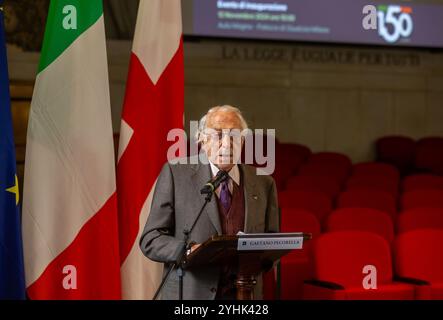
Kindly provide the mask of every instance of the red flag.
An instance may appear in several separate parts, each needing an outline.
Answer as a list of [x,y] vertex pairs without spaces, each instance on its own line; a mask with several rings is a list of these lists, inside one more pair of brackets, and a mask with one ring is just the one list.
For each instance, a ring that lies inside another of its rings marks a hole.
[[127,299],[151,299],[160,280],[162,266],[147,259],[140,250],[138,244],[139,238],[149,213],[154,185],[163,165],[167,160],[167,151],[172,142],[167,142],[167,133],[174,128],[183,128],[184,96],[184,76],[182,30],[180,0],[142,0],[140,2],[134,39],[121,123],[119,155],[117,170],[117,179],[122,289],[122,298]]

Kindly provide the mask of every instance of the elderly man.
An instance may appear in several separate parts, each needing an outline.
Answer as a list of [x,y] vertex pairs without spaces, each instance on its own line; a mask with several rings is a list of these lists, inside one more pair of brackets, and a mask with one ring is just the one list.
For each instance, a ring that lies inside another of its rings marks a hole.
[[[233,235],[240,231],[248,233],[278,232],[279,225],[276,186],[271,176],[257,175],[254,167],[237,163],[243,141],[234,138],[248,127],[240,111],[233,106],[219,106],[209,110],[199,123],[198,139],[209,162],[194,164],[165,164],[158,179],[153,197],[150,214],[140,240],[140,248],[148,258],[165,264],[165,271],[176,261],[183,251],[183,230],[189,228],[204,202],[204,198],[200,193],[201,188],[221,170],[228,172],[229,177],[215,191],[215,196],[206,208],[189,236],[190,241],[197,244],[194,248],[212,236],[224,234]],[[185,272],[183,283],[183,299],[235,299],[235,267],[206,266],[191,268]],[[177,299],[179,285],[177,273],[173,272],[169,277],[162,291],[162,299]],[[254,293],[256,298],[262,298],[262,285],[259,277]]]

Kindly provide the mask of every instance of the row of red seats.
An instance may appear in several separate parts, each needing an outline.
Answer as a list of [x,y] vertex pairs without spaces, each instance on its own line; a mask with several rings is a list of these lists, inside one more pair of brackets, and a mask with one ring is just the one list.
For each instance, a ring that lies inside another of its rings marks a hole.
[[329,299],[340,300],[375,299],[380,300],[385,299],[406,300],[419,299],[443,299],[443,252],[440,248],[443,244],[443,230],[429,229],[422,229],[401,234],[396,238],[392,251],[387,241],[376,234],[360,231],[346,231],[326,233],[320,236],[313,246],[313,262],[314,280],[304,282],[303,287],[303,299]]
[[[443,137],[428,137],[415,141],[411,138],[403,136],[388,136],[377,139],[376,144],[376,161],[391,164],[397,168],[402,175],[405,175],[418,172],[427,172],[435,174],[443,174]],[[275,146],[277,169],[274,175],[277,180],[294,174],[300,166],[309,158],[314,165],[317,161],[323,163],[328,162],[332,164],[350,164],[350,159],[343,155],[341,156],[328,155],[328,152],[313,155],[310,149],[303,145],[291,143],[280,143],[275,139]],[[263,141],[259,144],[263,147],[264,154],[267,154],[267,150],[266,135],[261,136],[253,136],[253,140],[254,146],[257,138]],[[189,151],[191,143],[196,143],[189,140],[188,143]],[[195,150],[199,150],[196,145]],[[244,161],[244,152],[242,156]]]
[[[299,230],[313,233],[315,240],[320,234],[322,225],[326,230],[354,229],[371,231],[384,236],[390,243],[394,237],[394,231],[401,232],[417,227],[436,226],[441,222],[441,214],[438,209],[429,209],[423,210],[418,208],[425,204],[436,207],[440,206],[442,197],[440,191],[431,196],[427,189],[443,189],[443,178],[424,174],[416,175],[401,179],[400,171],[393,166],[385,163],[366,163],[353,165],[347,155],[331,152],[312,153],[307,147],[295,144],[277,144],[276,148],[277,162],[276,171],[273,175],[279,190],[279,200],[282,211],[282,230],[292,231]],[[311,259],[305,255],[305,263],[287,264],[293,254],[303,256],[303,252],[308,252],[311,243],[307,243],[305,249],[292,253],[283,259],[281,264],[282,290],[282,298],[301,298],[303,280],[312,278],[313,266],[308,263]],[[291,223],[286,221],[288,219],[302,223],[303,219],[291,218],[284,212],[298,210],[293,207],[312,211],[315,215],[307,213],[312,221],[291,230]],[[354,207],[370,207],[362,210],[349,219],[350,212],[356,213]],[[289,275],[296,275],[297,283],[284,281]],[[404,211],[396,218],[397,208]],[[335,211],[329,216],[334,207],[342,208]],[[402,210],[409,207],[418,209]],[[397,201],[402,191],[404,195]]]
[[384,162],[392,164],[398,168],[402,174],[409,174],[415,172],[428,172],[436,174],[443,174],[443,137],[429,137],[423,138],[417,141],[409,137],[403,136],[387,136],[378,139],[376,142],[376,147],[377,161]]
[[[374,189],[388,192],[395,197],[401,192],[405,192],[423,189],[434,189],[443,190],[443,177],[429,174],[417,174],[405,177],[399,182],[395,179],[388,176],[377,174],[368,174],[366,175],[360,174],[358,175],[353,175],[346,180],[343,190],[369,190]],[[328,175],[296,175],[288,178],[285,183],[283,190],[292,190],[315,191],[322,192],[331,197],[336,197],[342,189],[340,183]]]
[[[281,278],[281,297],[284,299],[301,299],[303,282],[314,277],[314,268],[313,261],[311,257],[311,246],[320,237],[321,231],[320,223],[314,214],[304,210],[294,209],[282,209],[281,228],[281,232],[287,232],[302,231],[312,233],[314,241],[307,242],[302,250],[297,250],[282,258],[280,274]],[[394,239],[394,224],[388,214],[373,209],[363,208],[347,208],[335,210],[327,219],[325,230],[327,232],[354,230],[374,233],[384,238],[387,242],[392,244]],[[408,211],[398,217],[396,229],[398,233],[403,233],[419,229],[428,228],[439,228],[443,231],[443,208],[417,208]]]
[[[397,210],[397,203],[395,198],[389,193],[385,191],[369,190],[352,190],[339,193],[335,207],[338,208],[371,208],[388,213],[394,220],[398,214],[413,208],[428,207],[443,207],[443,190],[417,190],[405,192],[400,199],[400,210]],[[287,190],[278,193],[279,206],[283,208],[293,208],[304,209],[314,213],[320,221],[324,220],[334,208],[334,204],[332,199],[323,193],[312,191],[308,191]]]
[[398,171],[394,166],[382,163],[373,162],[363,163],[352,165],[351,160],[345,155],[334,152],[322,152],[308,155],[304,155],[303,161],[297,161],[293,162],[289,160],[292,157],[297,158],[295,150],[302,148],[298,145],[292,145],[294,155],[285,151],[285,161],[280,160],[279,152],[277,152],[277,162],[276,169],[273,176],[281,190],[288,188],[297,183],[292,181],[294,176],[298,176],[322,179],[327,180],[329,184],[333,184],[341,190],[345,185],[346,180],[351,176],[355,181],[350,181],[350,186],[359,184],[359,180],[369,183],[373,182],[377,183],[374,178],[377,177],[383,177],[392,181],[392,184],[397,185],[399,181],[400,175]]
[[[443,212],[438,207],[443,207],[443,178],[426,174],[414,175],[401,180],[399,171],[391,165],[380,163],[366,163],[353,165],[346,155],[329,152],[308,155],[294,168],[287,171],[297,175],[279,183],[280,189],[287,189],[279,192],[279,203],[282,208],[282,231],[300,231],[311,232],[316,240],[320,234],[322,224],[327,231],[338,230],[363,230],[370,231],[383,237],[389,243],[394,242],[394,223],[399,234],[412,229],[443,225]],[[313,259],[307,254],[311,243],[307,243],[305,249],[290,254],[282,259],[281,268],[281,298],[300,299],[302,295],[303,281],[314,277]],[[307,223],[299,228],[292,228],[291,221],[303,224],[300,217],[291,216],[288,212],[299,211],[303,209],[308,211]],[[397,219],[396,215],[398,206],[402,211]],[[423,209],[422,206],[435,207],[434,209]],[[397,205],[397,200],[401,190],[403,192]],[[340,208],[329,215],[334,207]],[[294,254],[299,256],[294,261]],[[268,298],[273,296],[268,294]]]
[[[443,208],[420,207],[407,210],[393,221],[387,213],[375,209],[367,208],[343,208],[334,210],[327,218],[323,228],[325,232],[347,230],[356,230],[372,232],[381,236],[391,243],[393,241],[395,234],[398,234],[418,229],[430,229],[434,228],[443,229]],[[300,209],[284,208],[281,211],[281,228],[282,232],[288,232],[303,231],[312,233],[317,236],[322,230],[321,223],[315,215],[308,211]]]
[[[290,177],[284,183],[284,190],[279,192],[279,203],[281,207],[294,207],[307,209],[315,213],[321,221],[334,207],[368,207],[387,212],[394,218],[398,210],[404,210],[414,207],[420,207],[426,204],[430,206],[443,206],[443,177],[424,174],[409,176],[400,181],[400,175],[397,169],[391,165],[380,163],[362,163],[352,166],[349,158],[341,154],[329,152],[311,154],[308,159],[298,170],[298,175]],[[404,191],[399,199],[400,191]]]
[[[443,137],[426,137],[416,141],[410,137],[402,136],[386,136],[378,139],[375,144],[376,148],[376,161],[390,164],[396,167],[402,175],[427,172],[433,174],[443,175]],[[276,159],[278,170],[277,176],[284,173],[292,174],[297,168],[311,156],[311,150],[307,147],[299,144],[279,143],[276,140]],[[333,161],[337,160],[342,163],[344,159],[332,159]],[[319,156],[321,161],[323,156]]]

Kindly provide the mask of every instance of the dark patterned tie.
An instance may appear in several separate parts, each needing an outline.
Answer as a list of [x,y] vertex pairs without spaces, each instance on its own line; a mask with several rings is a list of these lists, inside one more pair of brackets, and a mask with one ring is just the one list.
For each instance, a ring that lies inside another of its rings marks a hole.
[[225,210],[226,214],[229,210],[231,205],[231,196],[228,185],[229,179],[229,178],[227,179],[221,183],[220,197],[220,201]]

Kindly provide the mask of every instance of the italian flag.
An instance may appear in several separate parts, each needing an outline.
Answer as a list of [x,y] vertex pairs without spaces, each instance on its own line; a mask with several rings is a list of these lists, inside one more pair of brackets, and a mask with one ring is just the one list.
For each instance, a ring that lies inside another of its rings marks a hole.
[[121,260],[122,294],[123,299],[152,299],[156,289],[160,282],[163,266],[148,259],[143,255],[139,247],[139,239],[149,215],[155,183],[163,165],[167,160],[167,150],[174,142],[168,141],[168,134],[171,129],[183,128],[184,98],[184,73],[181,10],[180,0],[140,0],[137,22],[132,51],[120,132],[119,157],[117,169],[117,177],[119,216],[120,256]]
[[23,212],[23,223],[24,253],[27,293],[31,299],[117,299],[121,297],[117,217],[116,187],[107,62],[102,0],[51,0],[39,67],[29,117],[26,155]]

